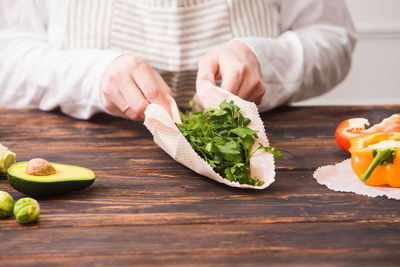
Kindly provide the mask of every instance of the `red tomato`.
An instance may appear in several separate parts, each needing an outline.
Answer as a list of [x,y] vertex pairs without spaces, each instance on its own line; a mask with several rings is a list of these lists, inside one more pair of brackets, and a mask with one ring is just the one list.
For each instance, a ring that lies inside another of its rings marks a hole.
[[365,129],[365,125],[368,125],[368,120],[363,118],[352,118],[354,119],[349,119],[344,121],[340,123],[335,132],[335,135],[336,141],[340,147],[346,151],[349,151],[350,145],[350,139],[358,136],[364,134]]

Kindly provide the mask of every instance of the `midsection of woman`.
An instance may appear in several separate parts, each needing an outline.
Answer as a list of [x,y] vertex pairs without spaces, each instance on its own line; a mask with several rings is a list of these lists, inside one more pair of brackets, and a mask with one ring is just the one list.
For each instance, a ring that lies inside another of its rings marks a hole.
[[70,0],[62,49],[107,49],[134,54],[146,60],[163,78],[173,91],[175,99],[180,107],[187,107],[195,92],[197,70],[200,57],[213,47],[226,43],[235,38],[254,36],[270,37],[277,34],[277,25],[272,25],[271,14],[269,4],[264,0],[245,1],[241,0],[139,0],[135,1],[123,0]]

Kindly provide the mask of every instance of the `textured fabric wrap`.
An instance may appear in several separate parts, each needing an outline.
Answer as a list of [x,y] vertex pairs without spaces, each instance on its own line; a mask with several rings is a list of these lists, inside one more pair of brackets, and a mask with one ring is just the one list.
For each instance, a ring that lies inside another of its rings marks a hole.
[[[234,187],[260,189],[264,189],[274,182],[275,172],[274,160],[272,154],[262,150],[257,151],[250,160],[250,175],[264,182],[261,186],[254,186],[230,181],[222,177],[212,169],[212,167],[193,150],[190,144],[181,133],[173,120],[166,110],[159,105],[155,104],[150,104],[145,111],[145,119],[144,124],[149,130],[153,134],[155,143],[171,156],[175,160],[196,172],[200,174],[208,177],[218,182]],[[248,102],[236,96],[225,90],[211,84],[205,81],[200,83],[197,89],[197,94],[202,104],[206,109],[213,108],[218,108],[220,103],[224,100],[230,101],[233,100],[236,105],[240,107],[240,111],[244,117],[250,118],[251,122],[248,127],[258,131],[258,137],[252,149],[253,151],[260,143],[265,146],[269,146],[269,142],[265,132],[264,125],[259,115],[257,107],[254,103]],[[176,113],[176,109],[171,113]]]

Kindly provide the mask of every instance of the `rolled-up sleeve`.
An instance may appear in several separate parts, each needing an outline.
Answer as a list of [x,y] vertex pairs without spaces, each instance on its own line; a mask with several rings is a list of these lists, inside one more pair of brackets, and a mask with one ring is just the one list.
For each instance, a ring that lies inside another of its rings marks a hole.
[[340,0],[331,1],[321,0],[283,0],[279,9],[281,34],[275,38],[257,37],[241,38],[252,50],[259,59],[266,91],[259,107],[262,112],[280,105],[298,101],[323,94],[331,89],[345,78],[350,68],[351,62],[351,57],[356,41],[355,30],[351,18],[344,1]]

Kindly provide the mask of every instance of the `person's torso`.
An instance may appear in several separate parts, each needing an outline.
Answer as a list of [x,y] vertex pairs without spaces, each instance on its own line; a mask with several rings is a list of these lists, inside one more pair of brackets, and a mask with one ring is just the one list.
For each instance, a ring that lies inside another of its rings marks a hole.
[[174,96],[178,104],[182,107],[187,107],[189,101],[193,96],[195,91],[196,71],[200,57],[212,47],[226,43],[232,39],[243,37],[272,37],[278,35],[278,25],[273,19],[273,13],[268,0],[124,0],[70,0],[66,28],[63,45],[63,49],[108,49],[126,52],[142,57],[161,75],[174,92]]

